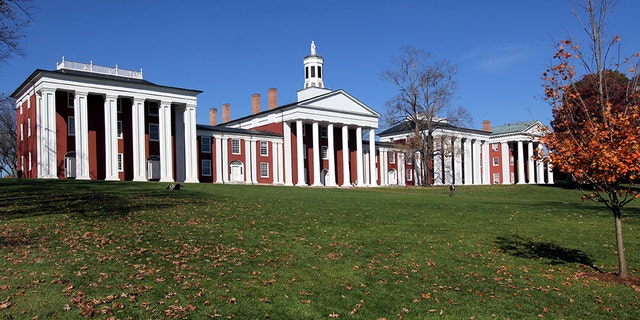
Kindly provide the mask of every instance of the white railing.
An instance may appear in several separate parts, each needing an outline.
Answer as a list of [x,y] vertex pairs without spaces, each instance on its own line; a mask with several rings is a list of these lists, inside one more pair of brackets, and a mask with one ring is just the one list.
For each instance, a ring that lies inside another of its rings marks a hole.
[[95,65],[91,62],[90,64],[81,63],[77,62],[65,61],[64,56],[61,63],[57,63],[57,70],[65,69],[76,70],[94,73],[110,75],[131,78],[139,79],[143,79],[142,68],[140,71],[136,71],[121,69],[119,69],[117,65],[113,68]]

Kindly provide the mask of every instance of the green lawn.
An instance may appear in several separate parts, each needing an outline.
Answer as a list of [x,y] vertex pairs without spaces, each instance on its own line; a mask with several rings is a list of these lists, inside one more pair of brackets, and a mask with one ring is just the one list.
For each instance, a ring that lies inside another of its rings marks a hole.
[[[581,203],[579,191],[547,186],[458,187],[456,197],[448,197],[448,188],[403,188],[329,189],[235,185],[189,184],[179,191],[165,191],[166,183],[51,181],[1,179],[0,184],[0,318],[26,319],[79,318],[156,319],[160,318],[219,319],[414,319],[437,318],[464,319],[595,319],[610,318],[627,319],[640,317],[640,287],[602,282],[581,276],[587,272],[617,272],[613,219],[607,210],[590,202]],[[631,275],[640,275],[640,209],[634,202],[624,212],[626,252]]]

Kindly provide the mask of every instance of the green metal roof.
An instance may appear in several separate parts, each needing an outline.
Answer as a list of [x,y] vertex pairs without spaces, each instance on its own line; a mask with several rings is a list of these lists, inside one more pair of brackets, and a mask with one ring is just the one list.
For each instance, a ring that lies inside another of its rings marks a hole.
[[492,135],[499,135],[504,134],[524,132],[532,126],[536,124],[539,121],[533,120],[534,121],[529,121],[502,125],[493,127],[492,125],[491,130]]

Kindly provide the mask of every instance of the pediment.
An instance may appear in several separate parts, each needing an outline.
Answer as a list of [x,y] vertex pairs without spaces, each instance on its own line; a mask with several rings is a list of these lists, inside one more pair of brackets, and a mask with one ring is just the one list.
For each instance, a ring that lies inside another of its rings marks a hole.
[[334,111],[340,113],[346,113],[356,115],[366,116],[379,118],[380,114],[363,103],[342,90],[337,90],[329,93],[325,94],[302,101],[298,103],[298,108],[305,108],[322,110],[327,111]]

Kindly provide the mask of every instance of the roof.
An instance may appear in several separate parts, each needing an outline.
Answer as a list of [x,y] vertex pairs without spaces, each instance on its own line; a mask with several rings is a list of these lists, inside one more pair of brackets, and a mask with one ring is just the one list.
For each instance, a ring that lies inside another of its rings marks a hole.
[[99,79],[121,84],[124,83],[130,84],[132,83],[144,86],[180,91],[194,95],[198,95],[204,91],[198,90],[188,89],[168,86],[158,85],[147,80],[125,77],[104,74],[65,69],[57,70],[53,71],[41,69],[36,69],[11,95],[12,98],[17,98],[23,88],[40,76],[48,76],[56,78],[63,76],[68,76],[74,78]]
[[527,131],[530,128],[538,123],[537,119],[536,120],[528,121],[510,124],[506,124],[498,126],[492,127],[491,128],[492,135],[497,135],[513,133],[518,133]]
[[[409,121],[404,121],[390,128],[383,131],[378,134],[380,136],[387,136],[396,134],[407,133],[412,131],[414,127],[413,123]],[[464,132],[482,134],[490,134],[488,132],[481,130],[459,127],[446,123],[439,122],[434,125],[436,129],[457,131]]]
[[238,134],[251,135],[268,136],[277,137],[281,137],[280,134],[269,131],[256,130],[236,128],[228,127],[219,125],[213,126],[209,125],[197,124],[196,127],[197,130],[210,131],[214,132],[227,133]]

